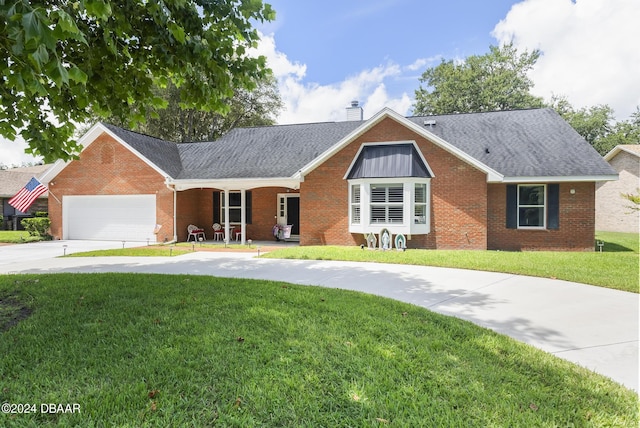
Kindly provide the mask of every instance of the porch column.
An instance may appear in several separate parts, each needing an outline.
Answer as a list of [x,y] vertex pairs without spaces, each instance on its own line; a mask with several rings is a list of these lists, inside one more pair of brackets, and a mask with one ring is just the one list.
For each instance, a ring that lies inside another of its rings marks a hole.
[[245,246],[246,236],[246,190],[242,188],[241,193],[241,244]]
[[224,219],[225,217],[224,226],[224,231],[225,240],[228,242],[232,241],[230,240],[229,209],[229,192],[226,188],[224,191]]

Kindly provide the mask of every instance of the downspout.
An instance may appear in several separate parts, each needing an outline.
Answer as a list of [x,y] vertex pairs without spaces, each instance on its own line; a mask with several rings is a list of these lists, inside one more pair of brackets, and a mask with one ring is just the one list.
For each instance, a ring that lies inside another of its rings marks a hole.
[[166,176],[165,184],[169,190],[173,192],[173,237],[172,241],[168,242],[169,244],[177,242],[177,215],[176,217],[177,209],[177,193],[176,189],[175,184],[170,183],[170,178]]

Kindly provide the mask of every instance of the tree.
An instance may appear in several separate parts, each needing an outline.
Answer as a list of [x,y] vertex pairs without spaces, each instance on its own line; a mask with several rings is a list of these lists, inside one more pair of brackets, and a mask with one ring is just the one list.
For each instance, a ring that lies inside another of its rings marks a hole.
[[[228,113],[224,115],[211,111],[199,111],[195,109],[184,109],[180,107],[179,89],[170,84],[167,88],[157,88],[155,94],[167,102],[167,108],[154,110],[147,113],[147,120],[132,127],[136,131],[170,141],[182,142],[205,141],[215,140],[233,128],[241,126],[254,126],[271,125],[275,123],[275,116],[283,106],[278,90],[276,80],[270,75],[259,81],[257,87],[251,91],[241,88],[235,91],[233,96],[227,100],[228,108]],[[114,117],[106,120],[120,126],[128,126]]]
[[576,109],[563,97],[553,96],[549,105],[553,108],[584,138],[603,156],[616,146],[623,144],[640,144],[640,107],[638,107],[628,120],[615,121],[614,110],[606,104]]
[[473,55],[460,62],[443,60],[438,66],[426,70],[419,79],[422,84],[415,92],[416,101],[413,112],[418,115],[461,113],[504,110],[539,107],[543,106],[543,99],[529,94],[533,83],[527,76],[527,72],[532,68],[540,55],[539,51],[519,53],[512,43],[501,47],[491,46],[489,53],[482,55]]
[[142,121],[150,110],[166,105],[165,101],[154,93],[154,88],[173,84],[179,89],[181,105],[186,108],[225,113],[231,109],[227,101],[236,89],[252,90],[267,71],[265,58],[248,56],[248,50],[256,46],[258,35],[251,22],[275,19],[274,11],[260,0],[166,0],[162,2],[126,0],[116,2],[111,0],[41,1],[16,0],[9,2],[0,0],[0,135],[11,140],[19,133],[29,144],[28,152],[42,155],[46,161],[71,158],[79,149],[73,138],[74,122],[83,123],[94,114],[117,117],[132,124]]

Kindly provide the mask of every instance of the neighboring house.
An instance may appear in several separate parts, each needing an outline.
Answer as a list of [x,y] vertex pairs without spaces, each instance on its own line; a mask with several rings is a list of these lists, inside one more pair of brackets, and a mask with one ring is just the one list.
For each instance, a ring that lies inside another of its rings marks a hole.
[[619,181],[598,183],[596,187],[596,230],[622,232],[638,233],[640,226],[640,212],[631,208],[633,204],[629,199],[623,198],[623,194],[639,195],[640,191],[640,144],[638,145],[618,145],[604,157],[619,175]]
[[616,172],[552,109],[542,109],[406,118],[389,109],[384,109],[368,120],[286,125],[235,129],[215,142],[176,144],[98,122],[79,142],[84,146],[78,160],[57,164],[49,175],[51,232],[60,239],[102,239],[167,241],[186,240],[189,223],[205,228],[208,239],[213,237],[212,223],[242,231],[241,239],[271,240],[274,225],[293,225],[292,235],[303,245],[363,245],[365,234],[386,228],[392,235],[404,234],[408,248],[522,250],[527,249],[594,250],[595,182],[617,179]]
[[46,192],[36,200],[26,213],[18,211],[7,202],[22,189],[29,181],[33,177],[39,178],[53,165],[49,164],[26,167],[13,168],[5,170],[0,170],[0,204],[2,207],[2,213],[3,218],[2,229],[7,230],[23,230],[19,220],[29,217],[32,217],[35,212],[48,212],[48,195]]

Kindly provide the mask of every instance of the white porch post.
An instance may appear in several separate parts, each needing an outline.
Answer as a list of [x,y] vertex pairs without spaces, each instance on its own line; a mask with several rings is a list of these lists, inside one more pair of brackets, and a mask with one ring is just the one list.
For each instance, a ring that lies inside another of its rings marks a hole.
[[246,236],[246,217],[245,219],[246,211],[246,190],[242,188],[241,193],[241,244],[245,246]]
[[224,219],[225,217],[224,226],[224,232],[225,240],[230,243],[230,238],[229,233],[230,235],[229,214],[229,192],[226,188],[224,191]]

